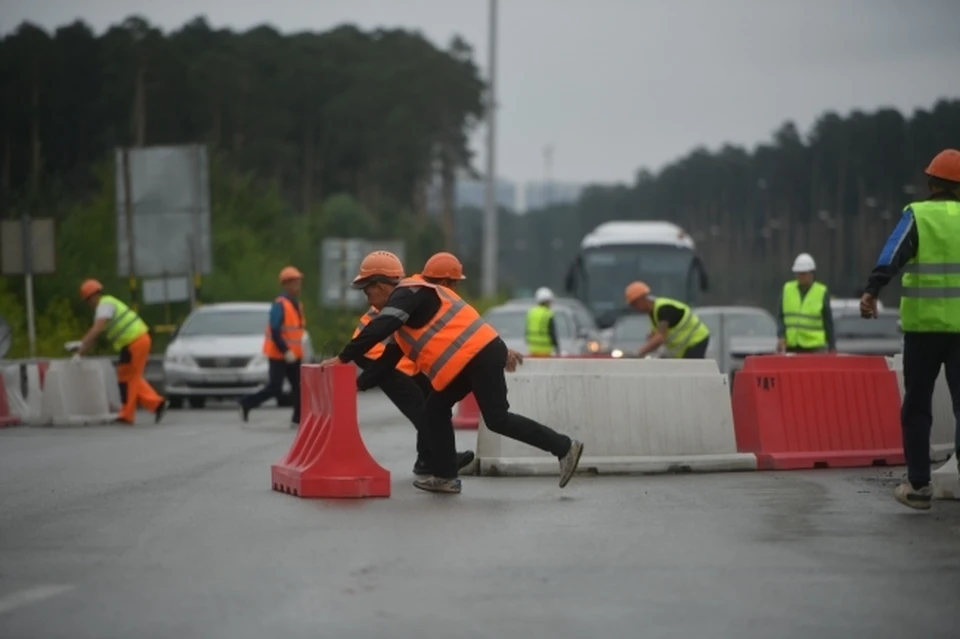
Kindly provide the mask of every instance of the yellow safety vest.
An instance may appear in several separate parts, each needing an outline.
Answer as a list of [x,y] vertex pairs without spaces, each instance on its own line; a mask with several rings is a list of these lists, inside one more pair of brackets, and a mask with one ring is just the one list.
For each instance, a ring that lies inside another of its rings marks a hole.
[[111,343],[115,350],[119,351],[149,331],[147,324],[125,303],[110,295],[102,295],[100,302],[112,305],[115,309],[114,315],[108,323],[104,332],[105,336]]
[[903,332],[939,332],[960,333],[960,245],[957,241],[960,236],[960,201],[925,201],[909,205],[913,212],[918,234],[917,255],[906,264],[903,270],[900,309]]
[[654,332],[659,330],[659,310],[665,304],[682,309],[683,314],[679,323],[675,327],[667,329],[665,345],[668,352],[673,358],[682,358],[688,349],[702,342],[710,336],[709,330],[693,312],[688,305],[673,299],[659,297],[655,300],[653,312],[649,315]]
[[788,348],[818,349],[827,346],[827,339],[823,319],[823,309],[826,302],[827,286],[815,281],[805,295],[801,297],[800,287],[795,279],[784,284],[782,295],[782,308],[785,330],[785,341]]
[[528,350],[531,355],[553,355],[554,349],[549,330],[549,324],[554,315],[553,310],[539,303],[529,310],[526,317],[526,328],[525,333]]

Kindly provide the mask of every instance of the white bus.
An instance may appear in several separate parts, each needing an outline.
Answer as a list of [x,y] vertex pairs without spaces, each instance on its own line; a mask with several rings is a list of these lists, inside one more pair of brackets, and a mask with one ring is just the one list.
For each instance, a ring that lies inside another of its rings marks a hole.
[[578,255],[567,274],[566,287],[568,293],[582,301],[592,312],[601,328],[608,328],[627,311],[624,300],[624,288],[630,281],[639,280],[646,282],[655,295],[677,299],[691,305],[697,305],[699,293],[708,290],[708,279],[704,265],[696,253],[694,241],[685,231],[675,224],[663,221],[615,221],[602,224],[583,238]]

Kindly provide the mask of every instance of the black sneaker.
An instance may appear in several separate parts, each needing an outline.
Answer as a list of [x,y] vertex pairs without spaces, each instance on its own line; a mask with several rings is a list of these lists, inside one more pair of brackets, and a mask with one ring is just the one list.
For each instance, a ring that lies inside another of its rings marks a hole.
[[169,400],[164,399],[158,408],[154,411],[155,419],[155,423],[159,424],[165,415],[169,407]]
[[[457,452],[457,464],[458,470],[461,470],[471,463],[475,459],[475,455],[473,451]],[[413,469],[414,474],[418,476],[430,476],[432,472],[427,463],[421,459],[418,458]]]
[[238,405],[241,416],[243,422],[248,422],[249,412],[250,414],[250,409],[241,402]]

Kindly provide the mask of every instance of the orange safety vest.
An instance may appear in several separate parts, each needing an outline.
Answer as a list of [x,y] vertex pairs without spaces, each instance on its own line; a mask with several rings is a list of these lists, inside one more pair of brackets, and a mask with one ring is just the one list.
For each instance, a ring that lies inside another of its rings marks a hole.
[[430,380],[434,389],[442,392],[480,351],[498,337],[498,333],[480,317],[479,313],[453,291],[445,287],[428,283],[418,275],[402,280],[398,286],[405,287],[428,287],[435,291],[441,303],[438,313],[422,329],[405,326],[395,332],[396,342],[404,352]]
[[[409,376],[415,376],[418,372],[417,365],[411,360],[406,357],[402,357],[397,364],[397,370]],[[365,326],[369,324],[372,319],[378,315],[378,311],[372,307],[369,311],[360,317],[359,323],[354,332],[351,338],[356,338]],[[392,338],[388,338],[382,342],[375,344],[365,355],[368,359],[377,360],[382,356],[385,350],[386,345]]]
[[[302,303],[298,302],[297,308],[286,296],[279,296],[275,301],[282,304],[284,311],[284,316],[281,331],[281,336],[289,348],[299,359],[303,359],[303,338],[305,330],[305,316]],[[271,328],[268,321],[265,333],[265,339],[262,351],[269,359],[284,359],[284,355],[273,342]]]

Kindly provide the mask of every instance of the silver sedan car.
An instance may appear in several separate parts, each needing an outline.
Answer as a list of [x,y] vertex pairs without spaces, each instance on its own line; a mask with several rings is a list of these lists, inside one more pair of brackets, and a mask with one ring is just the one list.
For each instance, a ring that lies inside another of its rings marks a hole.
[[[185,400],[194,408],[202,408],[208,398],[234,399],[252,392],[268,381],[268,360],[262,353],[262,349],[271,303],[223,303],[206,305],[194,310],[177,330],[166,350],[163,363],[165,390],[166,396],[174,408],[182,407]],[[314,354],[308,333],[304,335],[304,363],[313,362]],[[280,405],[290,405],[289,384],[284,380],[284,396],[279,400]]]

